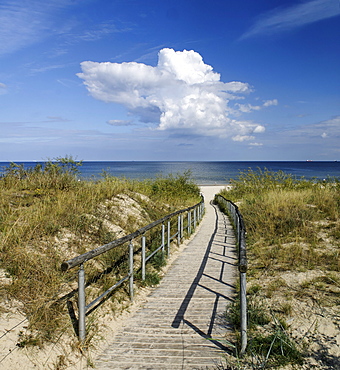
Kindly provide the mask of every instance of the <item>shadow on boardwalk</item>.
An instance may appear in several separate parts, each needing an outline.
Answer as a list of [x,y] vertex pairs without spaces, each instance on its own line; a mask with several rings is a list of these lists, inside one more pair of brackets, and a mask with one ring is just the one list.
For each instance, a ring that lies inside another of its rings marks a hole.
[[[182,322],[193,329],[198,334],[203,338],[213,343],[218,347],[224,350],[227,349],[222,342],[214,340],[212,337],[214,325],[218,325],[223,327],[225,323],[224,316],[219,316],[217,310],[219,303],[221,299],[229,301],[233,301],[232,295],[227,296],[217,290],[213,291],[208,284],[201,283],[201,278],[204,276],[221,284],[224,284],[231,288],[234,294],[236,285],[223,281],[224,271],[229,267],[225,265],[235,266],[236,258],[235,256],[230,256],[227,250],[228,237],[231,231],[226,224],[224,230],[219,227],[219,219],[216,206],[214,209],[216,216],[215,227],[208,244],[201,264],[198,270],[197,274],[185,296],[179,309],[172,323],[172,328],[178,328]],[[215,295],[215,298],[211,315],[211,319],[207,330],[205,333],[184,317],[191,300],[198,286],[205,289]],[[221,264],[220,272],[218,277],[209,275],[205,272],[209,258]],[[211,251],[214,245],[222,247],[222,253],[218,253]],[[217,237],[225,240],[216,242]],[[232,261],[231,263],[225,260],[226,257]]]
[[172,265],[158,287],[150,294],[145,304],[133,315],[126,322],[124,326],[115,336],[95,362],[97,369],[202,369],[213,369],[216,365],[221,363],[224,350],[223,339],[228,328],[224,319],[226,306],[233,298],[235,293],[236,263],[235,240],[232,228],[227,217],[221,213],[217,208],[210,204],[206,208],[206,214],[196,235],[189,243]]

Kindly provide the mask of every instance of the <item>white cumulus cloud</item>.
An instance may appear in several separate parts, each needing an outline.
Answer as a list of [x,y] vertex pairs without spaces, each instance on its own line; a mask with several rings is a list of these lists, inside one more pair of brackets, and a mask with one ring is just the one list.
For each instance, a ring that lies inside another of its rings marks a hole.
[[[220,80],[220,74],[213,71],[212,67],[204,63],[201,55],[193,50],[176,51],[172,49],[166,48],[159,51],[157,66],[152,66],[141,63],[132,62],[118,63],[85,61],[81,63],[82,73],[76,74],[81,78],[92,96],[99,100],[121,104],[125,107],[142,122],[154,124],[158,130],[180,130],[202,135],[225,137],[232,137],[236,140],[241,141],[254,139],[252,134],[264,132],[264,127],[250,121],[239,121],[233,118],[248,109],[233,102],[238,99],[242,99],[253,90],[246,82],[233,81],[225,83]],[[269,101],[262,106],[275,105]],[[255,109],[249,105],[250,109]]]

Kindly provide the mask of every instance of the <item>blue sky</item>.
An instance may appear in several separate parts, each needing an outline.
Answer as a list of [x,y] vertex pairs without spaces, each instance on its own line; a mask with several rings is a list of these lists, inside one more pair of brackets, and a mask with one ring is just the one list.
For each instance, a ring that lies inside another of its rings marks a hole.
[[44,0],[2,0],[0,4],[0,161],[41,160],[69,155],[84,160],[340,160],[340,0],[308,0],[304,1],[264,0]]

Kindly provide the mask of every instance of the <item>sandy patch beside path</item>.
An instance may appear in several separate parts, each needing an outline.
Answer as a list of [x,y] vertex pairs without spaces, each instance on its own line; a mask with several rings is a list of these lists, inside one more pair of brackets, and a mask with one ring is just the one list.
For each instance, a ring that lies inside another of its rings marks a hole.
[[199,187],[205,199],[205,202],[208,203],[212,200],[214,199],[215,194],[218,194],[221,190],[226,189],[230,189],[230,185],[203,185]]

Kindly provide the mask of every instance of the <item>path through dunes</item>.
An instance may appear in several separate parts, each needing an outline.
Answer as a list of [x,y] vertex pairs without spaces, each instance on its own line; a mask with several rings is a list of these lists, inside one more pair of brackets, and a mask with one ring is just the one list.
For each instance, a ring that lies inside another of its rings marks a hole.
[[126,320],[123,326],[108,343],[107,347],[95,360],[95,369],[172,369],[212,369],[218,364],[223,363],[223,343],[222,339],[227,329],[224,317],[226,305],[234,298],[237,259],[234,234],[228,218],[210,203],[218,187],[208,187],[201,187],[206,203],[206,213],[196,234],[172,265],[158,287],[153,290],[142,307]]

